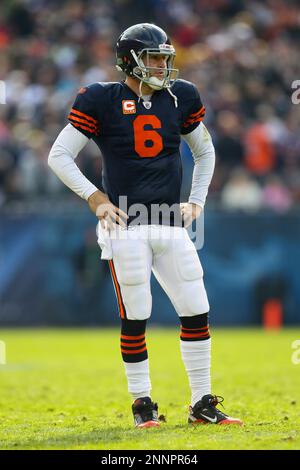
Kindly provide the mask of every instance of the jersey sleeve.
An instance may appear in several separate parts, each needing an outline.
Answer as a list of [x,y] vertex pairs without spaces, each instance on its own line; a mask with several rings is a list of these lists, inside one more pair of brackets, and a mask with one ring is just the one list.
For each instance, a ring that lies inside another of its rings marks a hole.
[[100,135],[100,126],[99,121],[98,114],[96,110],[96,100],[93,92],[92,85],[91,87],[81,88],[78,93],[73,105],[68,116],[68,120],[73,126],[87,137],[90,138]]
[[193,84],[189,91],[189,95],[185,103],[183,116],[183,120],[181,128],[181,134],[186,135],[193,131],[200,123],[203,119],[205,115],[205,108],[201,100],[198,90]]

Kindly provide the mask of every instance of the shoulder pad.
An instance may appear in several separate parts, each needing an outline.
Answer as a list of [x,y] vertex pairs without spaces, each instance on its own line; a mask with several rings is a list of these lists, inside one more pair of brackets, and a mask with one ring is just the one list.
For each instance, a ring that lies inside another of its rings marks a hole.
[[171,88],[172,92],[179,98],[183,96],[185,100],[196,98],[198,95],[198,91],[195,85],[191,82],[182,79],[178,79],[172,84]]

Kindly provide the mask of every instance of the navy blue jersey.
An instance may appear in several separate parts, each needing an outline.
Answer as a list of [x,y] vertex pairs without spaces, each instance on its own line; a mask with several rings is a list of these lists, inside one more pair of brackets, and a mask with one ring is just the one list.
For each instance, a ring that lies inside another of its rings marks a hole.
[[174,99],[166,89],[155,91],[151,98],[151,107],[141,99],[123,82],[95,83],[79,91],[68,118],[72,125],[89,138],[92,138],[101,151],[103,158],[103,170],[102,179],[103,187],[112,203],[119,207],[119,196],[126,196],[128,207],[134,204],[144,204],[150,211],[151,205],[165,204],[172,206],[180,203],[180,195],[182,176],[181,156],[179,151],[180,141],[180,135],[189,133],[195,129],[203,119],[205,112],[198,90],[193,84],[184,80],[176,80],[171,87],[171,91],[177,98],[179,104],[176,108]]

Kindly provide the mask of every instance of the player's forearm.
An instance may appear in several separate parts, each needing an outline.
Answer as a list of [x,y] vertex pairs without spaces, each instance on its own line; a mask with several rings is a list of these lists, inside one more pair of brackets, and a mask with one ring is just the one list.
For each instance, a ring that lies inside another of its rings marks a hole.
[[213,175],[215,164],[215,152],[210,135],[204,125],[201,123],[194,131],[189,134],[182,136],[189,146],[192,152],[195,165],[193,173],[192,185],[189,200],[190,203],[194,203],[204,208],[209,186]]
[[86,200],[99,189],[89,181],[82,173],[74,161],[80,151],[85,146],[89,139],[75,129],[69,124],[61,132],[54,143],[50,151],[48,159],[48,164],[53,171],[63,183],[82,198]]
[[208,191],[212,178],[214,170],[215,162],[215,152],[211,149],[210,151],[204,154],[197,160],[195,158],[195,164],[193,172],[192,185],[189,200],[190,203],[195,203],[203,208],[205,204]]

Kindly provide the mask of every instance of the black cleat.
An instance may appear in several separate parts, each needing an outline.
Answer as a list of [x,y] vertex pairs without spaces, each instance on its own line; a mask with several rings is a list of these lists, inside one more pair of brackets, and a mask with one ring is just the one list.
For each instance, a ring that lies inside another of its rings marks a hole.
[[188,423],[195,424],[217,424],[221,425],[230,424],[243,425],[243,423],[240,419],[231,417],[222,412],[215,407],[220,403],[222,403],[224,399],[220,397],[208,394],[202,397],[202,399],[197,402],[194,407],[190,406],[189,411]]
[[153,403],[150,397],[137,398],[132,405],[132,410],[134,417],[134,421],[135,427],[141,428],[152,427],[159,427],[160,425],[158,418],[158,407],[157,403]]

